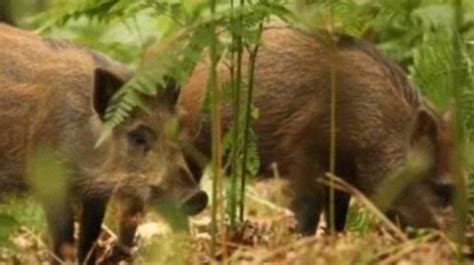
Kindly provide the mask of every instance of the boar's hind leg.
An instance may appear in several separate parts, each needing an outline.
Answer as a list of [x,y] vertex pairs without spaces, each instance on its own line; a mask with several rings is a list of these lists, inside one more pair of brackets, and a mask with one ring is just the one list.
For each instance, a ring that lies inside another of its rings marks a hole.
[[74,226],[73,211],[70,203],[66,200],[57,201],[55,200],[44,200],[43,204],[45,211],[49,230],[52,238],[53,252],[56,257],[53,257],[51,264],[60,264],[58,258],[62,260],[73,260],[75,256],[74,251]]
[[[336,232],[340,232],[344,230],[349,206],[350,196],[349,194],[338,190],[334,190],[334,228]],[[330,189],[326,188],[326,197],[325,212],[326,226],[330,232],[330,205],[329,190]]]
[[318,183],[317,180],[318,176],[322,176],[323,172],[318,169],[314,162],[308,163],[297,163],[290,172],[290,176],[291,180],[290,184],[294,195],[291,207],[295,215],[297,223],[297,232],[298,232],[305,236],[313,235],[316,231],[319,222],[320,216],[324,203],[324,188],[322,183]]
[[95,264],[95,247],[94,245],[99,236],[101,232],[101,227],[103,219],[105,214],[106,206],[108,199],[101,198],[91,199],[90,198],[84,200],[82,204],[82,213],[80,225],[78,256],[79,264],[86,264],[90,265]]

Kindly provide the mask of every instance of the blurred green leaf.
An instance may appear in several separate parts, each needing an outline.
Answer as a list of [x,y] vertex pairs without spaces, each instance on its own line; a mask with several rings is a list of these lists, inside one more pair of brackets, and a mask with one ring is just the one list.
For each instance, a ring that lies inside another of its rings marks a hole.
[[0,213],[0,247],[3,247],[8,245],[9,243],[9,239],[10,235],[16,227],[18,223],[16,219],[9,215]]

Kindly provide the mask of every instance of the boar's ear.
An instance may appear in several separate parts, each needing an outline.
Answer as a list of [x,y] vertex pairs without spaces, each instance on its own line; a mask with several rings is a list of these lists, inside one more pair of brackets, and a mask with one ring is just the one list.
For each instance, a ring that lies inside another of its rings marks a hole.
[[94,110],[101,120],[104,120],[107,108],[110,102],[113,95],[123,86],[124,82],[121,78],[114,74],[109,71],[103,69],[97,68],[94,73],[94,85],[92,103]]
[[437,118],[434,116],[436,115],[429,110],[422,108],[417,110],[413,133],[412,136],[412,144],[422,137],[427,136],[431,138],[431,139],[435,139],[438,132],[438,127]]

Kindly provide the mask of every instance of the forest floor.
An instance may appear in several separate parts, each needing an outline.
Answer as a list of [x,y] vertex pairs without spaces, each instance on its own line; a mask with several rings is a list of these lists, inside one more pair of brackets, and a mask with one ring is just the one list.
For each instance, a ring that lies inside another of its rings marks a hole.
[[[132,252],[132,260],[120,264],[155,264],[159,265],[202,264],[238,264],[242,265],[281,264],[295,265],[318,264],[344,265],[387,264],[412,265],[427,264],[431,265],[456,264],[458,260],[464,264],[474,264],[474,226],[470,225],[466,233],[468,241],[464,247],[458,248],[441,232],[428,230],[411,232],[407,238],[399,238],[367,211],[357,205],[352,205],[349,218],[347,231],[333,236],[327,235],[324,223],[320,225],[317,234],[311,237],[299,237],[294,232],[295,221],[290,211],[278,205],[285,205],[284,199],[271,188],[278,184],[259,183],[253,186],[248,198],[247,207],[247,221],[232,230],[222,226],[219,231],[227,231],[224,235],[218,234],[215,250],[217,259],[211,259],[210,215],[207,211],[191,219],[191,235],[187,235],[172,233],[166,224],[155,214],[148,214],[137,232],[137,245]],[[11,245],[8,249],[0,250],[0,265],[21,264],[48,264],[47,236],[44,223],[40,222],[30,226],[26,224],[20,228],[10,237]],[[103,234],[98,245],[99,260],[109,255],[110,251],[116,240],[114,218],[109,216],[103,230]],[[41,213],[34,213],[27,209],[28,213],[41,221]]]

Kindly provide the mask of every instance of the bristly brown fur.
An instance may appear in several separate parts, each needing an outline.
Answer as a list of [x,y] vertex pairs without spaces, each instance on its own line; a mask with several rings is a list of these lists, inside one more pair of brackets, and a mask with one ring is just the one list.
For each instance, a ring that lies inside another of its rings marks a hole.
[[[336,34],[337,44],[336,42],[337,49],[344,50],[350,50],[364,53],[369,56],[375,61],[378,62],[381,67],[385,68],[387,79],[392,81],[394,90],[393,92],[402,98],[406,99],[408,103],[416,107],[429,103],[425,101],[418,91],[409,82],[403,69],[397,64],[390,60],[373,45],[365,41],[346,34]],[[329,37],[327,32],[323,31],[311,31],[300,29],[295,29],[291,27],[286,27],[289,29],[293,29],[307,36],[314,38],[319,42],[324,41]],[[327,40],[325,44],[328,44]]]
[[410,105],[417,107],[426,104],[424,100],[421,96],[418,90],[414,89],[407,79],[406,74],[399,65],[390,60],[372,45],[365,41],[358,39],[356,39],[351,36],[345,35],[340,35],[338,43],[338,48],[347,49],[364,52],[372,58],[380,63],[386,69],[387,73],[387,78],[391,80],[393,84],[392,88],[396,89],[395,93],[399,94],[399,97],[405,98]]
[[[3,137],[0,143],[0,148],[3,154],[8,154],[1,163],[0,170],[0,180],[5,184],[11,183],[14,187],[24,187],[25,161],[27,154],[27,150],[32,148],[32,142],[59,146],[63,145],[61,137],[72,138],[82,130],[85,135],[90,135],[90,141],[94,141],[95,137],[91,135],[98,132],[87,131],[87,126],[93,116],[91,102],[94,72],[96,68],[101,68],[114,73],[124,80],[130,78],[131,72],[123,66],[110,60],[104,56],[80,46],[66,41],[43,39],[31,33],[19,30],[4,24],[0,24],[0,42],[2,46],[0,50],[0,107],[0,128]],[[71,118],[83,124],[83,128],[79,129],[68,126]],[[78,146],[67,148],[79,152],[86,143],[74,143]],[[21,122],[15,121],[20,113],[23,118]],[[53,137],[54,133],[63,135],[60,137]],[[57,128],[65,128],[59,132]]]
[[[393,207],[401,222],[414,226],[441,226],[439,219],[453,217],[448,215],[441,217],[436,201],[450,201],[432,187],[443,181],[450,183],[452,170],[450,159],[441,159],[439,153],[450,154],[451,145],[445,140],[453,138],[451,121],[441,119],[426,100],[411,86],[402,70],[368,43],[348,36],[339,36],[333,48],[324,33],[298,30],[288,27],[275,27],[264,30],[262,37],[262,46],[256,60],[255,73],[255,83],[253,103],[259,111],[259,117],[253,124],[252,128],[256,134],[262,175],[268,173],[270,165],[276,161],[280,173],[291,182],[294,197],[293,208],[299,223],[299,230],[304,234],[311,234],[317,225],[319,213],[326,205],[325,188],[318,181],[329,169],[330,104],[331,100],[331,70],[336,73],[336,175],[340,176],[369,196],[375,192],[379,184],[406,166],[409,154],[419,149],[428,155],[427,170],[423,172],[424,180],[407,187]],[[204,153],[210,154],[210,126],[208,116],[200,114],[200,107],[204,99],[209,77],[209,63],[198,65],[181,94],[179,103],[185,114],[182,119],[193,143]],[[349,197],[343,193],[336,195],[337,228],[343,228]],[[232,107],[227,103],[221,107],[224,131],[232,126]],[[229,81],[230,75],[228,69],[222,64],[218,67],[219,85]],[[248,54],[244,59],[244,73],[247,73],[248,59]],[[199,169],[190,162],[195,174],[200,175]]]
[[[110,71],[115,70],[119,72],[124,71],[123,65],[119,64],[102,54],[95,51],[89,49],[83,46],[68,40],[56,39],[48,38],[44,38],[43,41],[53,49],[55,49],[59,51],[64,50],[72,50],[74,51],[81,50],[88,54],[92,57],[94,61],[97,66],[103,69],[107,69]],[[128,79],[132,77],[132,71],[126,71],[122,74],[124,74],[124,79]]]
[[[164,209],[184,216],[195,214],[203,210],[207,203],[207,195],[199,189],[198,184],[185,168],[184,159],[178,146],[167,132],[168,120],[175,120],[175,93],[160,93],[160,97],[152,99],[148,98],[150,113],[145,113],[135,108],[125,121],[114,129],[110,137],[96,148],[96,142],[103,128],[107,109],[113,97],[132,74],[126,67],[109,59],[98,53],[67,41],[45,39],[30,33],[0,23],[0,197],[6,193],[16,193],[31,186],[44,207],[52,242],[51,247],[55,255],[61,259],[71,261],[76,260],[81,264],[95,265],[94,244],[100,234],[107,203],[113,194],[122,201],[121,206],[125,214],[121,215],[119,237],[120,249],[132,247],[138,220],[128,220],[141,216],[146,202],[151,204],[156,209]],[[52,185],[49,174],[37,169],[35,161],[47,154],[46,160],[59,169]],[[77,256],[74,252],[74,215],[78,213],[72,205],[82,203]],[[52,186],[60,186],[58,192],[50,190]],[[170,214],[174,218],[178,215]]]

